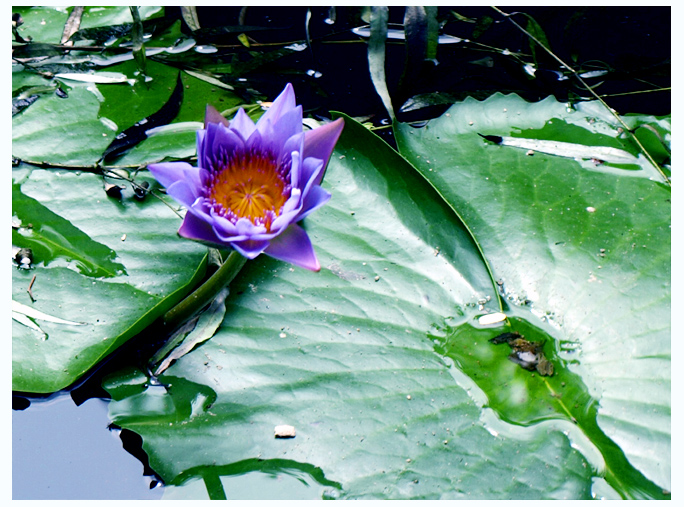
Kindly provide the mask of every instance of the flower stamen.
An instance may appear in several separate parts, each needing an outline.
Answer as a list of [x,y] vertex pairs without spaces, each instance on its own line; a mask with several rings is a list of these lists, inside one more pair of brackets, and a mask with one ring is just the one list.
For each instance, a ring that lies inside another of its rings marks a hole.
[[212,173],[207,196],[214,206],[215,210],[228,218],[234,223],[241,218],[248,218],[254,225],[263,225],[270,231],[271,223],[282,211],[284,205],[290,195],[291,188],[287,178],[289,167],[279,166],[271,154],[259,152],[234,153],[224,167]]

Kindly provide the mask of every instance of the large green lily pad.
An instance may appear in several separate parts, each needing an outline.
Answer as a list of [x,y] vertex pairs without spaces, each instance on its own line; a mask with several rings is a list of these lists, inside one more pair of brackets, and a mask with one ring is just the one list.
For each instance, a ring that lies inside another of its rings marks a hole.
[[[575,110],[550,98],[534,105],[514,96],[497,95],[484,102],[469,99],[452,107],[446,114],[421,129],[397,125],[397,140],[400,150],[438,190],[466,222],[481,245],[510,306],[522,308],[552,325],[557,351],[570,370],[579,375],[599,404],[598,426],[623,450],[629,461],[647,477],[669,491],[670,483],[670,188],[625,133],[622,125],[598,103],[579,104]],[[669,145],[670,120],[636,115],[624,118],[630,129],[655,135],[662,141],[656,155]],[[529,148],[524,140],[570,143],[577,149],[569,156],[566,144],[552,154]],[[632,163],[602,161],[607,152],[603,148],[619,149],[634,157]],[[513,138],[499,145],[487,141],[477,134]]]
[[[104,385],[112,395],[111,413],[114,423],[141,434],[152,468],[161,475],[175,498],[180,487],[187,487],[195,498],[240,498],[244,495],[230,478],[245,473],[264,487],[272,477],[298,477],[311,488],[310,496],[330,498],[572,498],[661,495],[660,490],[635,470],[596,425],[596,404],[580,376],[572,371],[555,343],[556,330],[527,311],[511,310],[507,324],[490,327],[479,325],[478,315],[498,309],[492,281],[476,245],[449,205],[409,165],[373,135],[347,117],[345,130],[331,161],[325,183],[334,194],[330,204],[304,221],[324,267],[320,273],[309,273],[263,257],[249,263],[233,284],[223,325],[211,340],[182,358],[154,382],[134,369],[110,377]],[[552,378],[537,376],[508,361],[506,352],[487,340],[513,327],[532,339],[548,339],[545,351],[557,370]],[[274,439],[274,428],[280,424],[294,425],[297,435],[294,439]]]

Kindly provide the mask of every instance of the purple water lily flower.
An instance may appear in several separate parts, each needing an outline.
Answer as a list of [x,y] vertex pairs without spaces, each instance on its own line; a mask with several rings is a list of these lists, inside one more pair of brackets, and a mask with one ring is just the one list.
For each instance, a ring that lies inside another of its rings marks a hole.
[[188,209],[178,233],[183,237],[220,247],[231,247],[251,260],[262,253],[317,272],[321,268],[306,232],[296,223],[327,202],[332,195],[320,186],[331,154],[344,126],[342,118],[312,130],[302,131],[302,107],[296,105],[293,87],[289,83],[255,125],[242,108],[230,123],[212,107],[207,105],[204,128],[197,133],[198,168],[184,162],[150,164],[148,168],[169,194]]

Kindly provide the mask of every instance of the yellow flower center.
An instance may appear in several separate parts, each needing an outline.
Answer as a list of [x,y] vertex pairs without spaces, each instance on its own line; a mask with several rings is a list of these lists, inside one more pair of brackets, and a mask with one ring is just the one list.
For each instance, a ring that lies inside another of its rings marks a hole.
[[232,158],[224,168],[214,173],[207,197],[222,208],[227,217],[235,222],[240,218],[247,218],[256,225],[264,225],[270,231],[271,222],[282,212],[282,208],[290,195],[290,186],[285,180],[275,161],[267,155],[262,153],[246,153]]

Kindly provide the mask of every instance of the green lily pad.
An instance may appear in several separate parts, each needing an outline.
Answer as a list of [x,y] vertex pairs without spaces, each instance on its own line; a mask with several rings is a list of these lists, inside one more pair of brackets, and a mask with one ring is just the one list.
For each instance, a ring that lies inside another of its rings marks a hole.
[[[581,377],[592,397],[598,401],[598,427],[622,449],[631,464],[666,491],[670,489],[670,195],[670,189],[657,169],[650,165],[613,116],[596,103],[583,103],[574,110],[552,99],[529,105],[517,96],[496,95],[484,102],[467,99],[421,130],[397,124],[397,143],[401,151],[460,214],[479,242],[509,306],[550,325],[551,334],[556,337],[555,351],[569,370]],[[479,135],[566,142],[585,148],[584,156],[571,157],[489,142]],[[610,163],[593,156],[601,146],[630,152],[636,159],[630,164]],[[629,128],[648,125],[669,140],[668,119],[626,116]],[[630,495],[640,496],[639,487],[626,481]]]
[[[528,426],[509,423],[487,407],[485,393],[444,350],[445,327],[475,330],[458,338],[462,345],[498,334],[506,326],[482,327],[477,317],[498,309],[494,286],[476,243],[445,201],[397,153],[356,122],[345,117],[345,129],[333,155],[324,183],[334,195],[329,204],[304,220],[323,268],[314,274],[262,256],[248,264],[232,284],[224,323],[213,338],[176,362],[154,382],[136,369],[112,375],[104,382],[113,399],[110,408],[113,423],[141,434],[150,464],[176,496],[184,484],[200,498],[239,498],[245,495],[228,480],[248,462],[256,476],[303,474],[317,498],[590,498],[595,470],[576,448],[593,448],[566,416]],[[486,376],[490,368],[514,378],[517,367],[502,356],[477,371]],[[284,424],[296,427],[294,439],[274,438],[274,427]],[[536,377],[533,395],[551,399],[549,391]],[[488,344],[490,356],[500,351]]]
[[[35,319],[41,332],[13,320],[12,335],[12,390],[36,393],[51,393],[72,384],[94,365],[130,338],[141,331],[182,298],[204,273],[205,248],[181,239],[175,234],[181,220],[167,205],[152,196],[141,202],[134,198],[129,188],[121,200],[107,197],[103,190],[101,177],[93,174],[68,171],[28,170],[19,167],[14,173],[13,212],[21,227],[12,233],[15,246],[36,249],[33,269],[14,268],[12,274],[12,299],[51,316],[86,325],[67,325]],[[32,288],[33,302],[26,290],[35,275]]]
[[[71,7],[46,6],[22,7],[14,6],[11,11],[20,13],[25,23],[17,29],[23,38],[31,37],[35,42],[59,44],[64,30],[64,26],[72,9]],[[128,23],[132,23],[132,18],[129,6],[111,6],[107,7],[97,6],[85,7],[80,28],[82,29]],[[146,19],[160,15],[161,7],[143,6],[138,8],[142,19]]]

